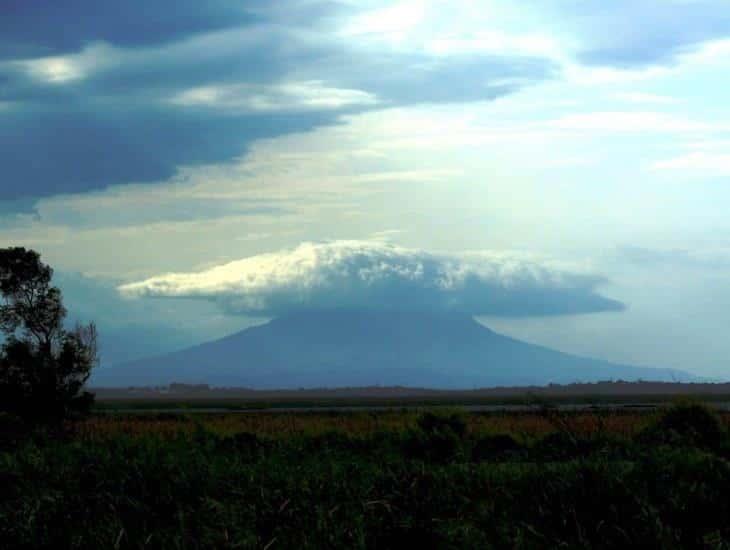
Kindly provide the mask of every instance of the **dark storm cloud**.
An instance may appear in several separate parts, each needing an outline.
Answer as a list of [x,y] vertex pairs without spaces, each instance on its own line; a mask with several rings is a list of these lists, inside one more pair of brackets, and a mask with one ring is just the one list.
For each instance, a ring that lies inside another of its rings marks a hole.
[[240,154],[247,144],[253,140],[311,128],[331,119],[318,113],[234,117],[222,113],[176,112],[165,108],[98,110],[83,110],[75,103],[66,110],[32,109],[0,115],[0,164],[3,168],[5,185],[0,187],[0,199],[12,201],[19,206],[30,204],[21,198],[98,190],[114,184],[149,182],[163,180],[173,175],[178,166],[227,160]]
[[56,55],[79,49],[88,42],[101,41],[122,46],[150,45],[170,41],[196,33],[222,29],[253,22],[258,18],[247,10],[247,2],[237,2],[226,0],[157,0],[152,2],[144,0],[0,0],[0,59],[10,59]]
[[[0,42],[5,60],[0,62],[0,100],[7,104],[0,112],[0,158],[6,183],[0,187],[0,200],[27,205],[19,199],[103,189],[111,185],[165,180],[180,166],[225,161],[244,153],[251,141],[336,123],[340,115],[378,107],[421,103],[486,100],[510,93],[524,85],[550,77],[554,69],[550,60],[517,56],[452,56],[445,60],[418,54],[357,48],[332,32],[316,32],[323,19],[346,8],[336,3],[293,2],[289,11],[281,7],[259,8],[249,14],[232,2],[178,2],[174,4],[77,2],[44,4],[31,10],[28,2],[5,2],[0,24]],[[278,86],[313,82],[336,93],[349,93],[355,100],[347,102],[271,102],[277,107],[260,112],[246,108],[226,109],[224,105],[175,103],[179,95],[205,87],[256,88],[249,93],[260,103],[276,93]]]
[[[77,0],[63,3],[1,2],[0,26],[0,100],[0,161],[4,169],[4,185],[0,186],[1,212],[28,205],[28,198],[101,189],[116,184],[159,181],[171,177],[179,166],[226,161],[244,153],[251,141],[335,123],[341,114],[375,108],[431,102],[461,102],[493,99],[555,76],[559,70],[549,59],[519,55],[453,55],[443,58],[385,48],[360,48],[320,28],[325,20],[348,9],[334,1],[245,8],[234,2],[117,3]],[[590,64],[625,66],[666,62],[700,42],[730,33],[730,12],[712,0],[640,4],[623,0],[617,3],[592,2],[543,4],[585,38],[580,58]],[[258,86],[256,93],[266,96],[266,86],[315,81],[331,89],[358,91],[375,101],[297,110],[296,103],[281,112],[218,108],[213,105],[179,105],[173,100],[181,94],[207,86]],[[59,56],[58,67],[39,65],[46,56]]]

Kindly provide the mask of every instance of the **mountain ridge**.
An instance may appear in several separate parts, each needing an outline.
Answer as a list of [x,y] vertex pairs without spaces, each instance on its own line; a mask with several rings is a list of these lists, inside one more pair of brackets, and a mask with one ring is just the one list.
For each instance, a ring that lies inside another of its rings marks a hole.
[[264,389],[281,388],[414,385],[448,389],[557,383],[587,382],[610,379],[671,381],[690,380],[692,376],[682,371],[616,364],[606,361],[575,356],[501,335],[482,325],[467,315],[454,313],[331,310],[293,313],[215,340],[174,352],[98,370],[91,381],[94,386],[166,385],[172,382],[209,384],[215,386],[241,386]]

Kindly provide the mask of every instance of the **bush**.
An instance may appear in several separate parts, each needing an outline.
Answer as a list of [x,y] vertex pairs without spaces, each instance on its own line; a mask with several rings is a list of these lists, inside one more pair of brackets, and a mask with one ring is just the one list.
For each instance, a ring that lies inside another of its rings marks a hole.
[[478,462],[488,460],[515,458],[524,453],[524,447],[516,440],[512,436],[505,434],[497,434],[484,437],[477,440],[472,447],[472,460]]
[[417,421],[418,429],[409,431],[406,435],[405,442],[405,452],[407,456],[424,460],[439,462],[447,462],[456,460],[464,457],[466,429],[466,422],[462,414],[456,413],[445,415],[439,415],[428,412],[420,416]]
[[28,425],[19,417],[12,414],[0,412],[0,450],[14,447],[17,443],[27,435],[29,431]]
[[719,420],[713,412],[703,405],[694,403],[679,403],[664,411],[655,424],[648,427],[641,435],[642,441],[658,444],[689,446],[694,446],[706,449],[718,449],[722,443],[724,432]]
[[218,442],[218,447],[222,450],[228,452],[233,452],[248,456],[254,456],[265,447],[264,442],[261,441],[257,435],[249,432],[240,432],[231,436],[223,438]]
[[418,427],[424,432],[428,434],[433,434],[441,432],[451,432],[459,438],[463,438],[466,432],[466,421],[463,414],[457,412],[446,415],[440,415],[428,412],[421,415],[417,421]]
[[541,439],[531,448],[531,456],[545,460],[567,460],[587,456],[599,450],[602,446],[603,442],[599,440],[587,439],[561,431],[551,433]]

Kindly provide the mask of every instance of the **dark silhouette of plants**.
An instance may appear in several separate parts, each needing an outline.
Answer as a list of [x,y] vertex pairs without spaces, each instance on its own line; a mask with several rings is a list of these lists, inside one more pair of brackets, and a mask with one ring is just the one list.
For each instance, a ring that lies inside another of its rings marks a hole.
[[698,403],[684,402],[676,404],[663,412],[656,423],[646,429],[641,435],[644,440],[661,444],[698,447],[708,449],[717,449],[724,437],[724,430],[716,415],[707,407]]
[[474,443],[472,449],[472,460],[477,462],[481,461],[514,459],[518,458],[524,454],[525,448],[512,435],[506,434],[496,434],[479,438]]
[[465,453],[465,441],[467,433],[467,426],[464,416],[456,412],[448,415],[426,412],[417,419],[418,429],[411,430],[405,441],[405,453],[409,456],[437,462],[446,462],[454,460]]
[[420,429],[424,432],[430,435],[442,432],[446,432],[453,433],[457,438],[461,439],[465,436],[467,427],[464,415],[457,412],[446,415],[442,415],[426,412],[418,418],[417,423]]
[[64,326],[66,311],[63,305],[61,291],[51,284],[53,270],[42,262],[37,252],[20,247],[0,249],[0,329],[5,337],[0,352],[0,409],[29,421],[60,421],[75,413],[87,412],[93,401],[93,395],[83,390],[92,370],[97,362],[97,332],[94,324],[79,325],[68,331]]

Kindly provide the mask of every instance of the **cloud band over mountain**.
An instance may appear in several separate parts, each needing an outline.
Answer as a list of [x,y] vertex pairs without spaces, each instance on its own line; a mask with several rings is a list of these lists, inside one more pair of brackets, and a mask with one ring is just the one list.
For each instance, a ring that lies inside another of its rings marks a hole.
[[501,253],[487,252],[456,254],[439,254],[396,246],[388,243],[364,241],[335,241],[324,243],[304,243],[293,249],[254,256],[195,273],[172,273],[121,286],[120,290],[125,296],[199,298],[216,302],[228,313],[248,315],[277,316],[298,311],[328,309],[423,310],[506,316],[555,315],[622,310],[623,303],[600,296],[595,290],[605,279],[593,274],[566,269],[554,263]]

